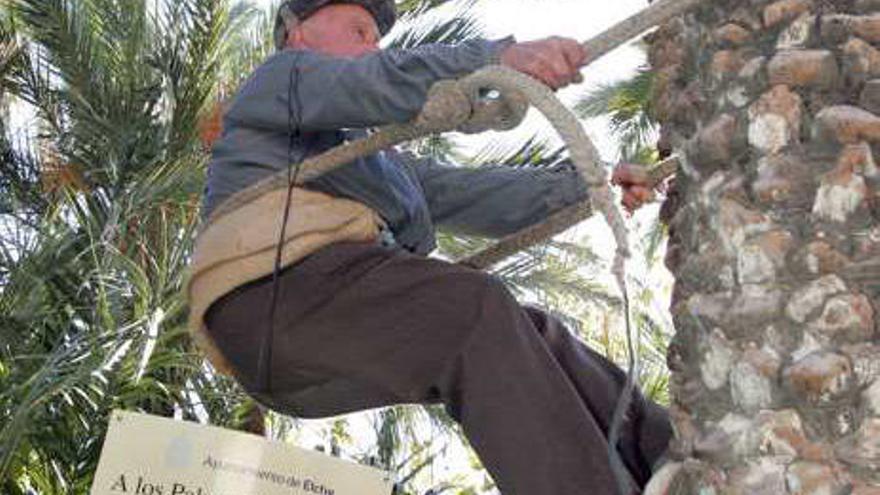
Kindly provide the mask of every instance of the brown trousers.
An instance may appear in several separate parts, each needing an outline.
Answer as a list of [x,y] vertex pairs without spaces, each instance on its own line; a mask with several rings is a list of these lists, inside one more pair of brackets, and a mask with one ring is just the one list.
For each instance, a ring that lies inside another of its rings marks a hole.
[[[539,309],[521,306],[499,280],[483,272],[371,244],[341,243],[323,249],[281,272],[271,365],[271,390],[256,390],[260,344],[267,327],[272,284],[270,277],[243,286],[214,303],[205,318],[210,332],[237,372],[238,380],[260,401],[278,411],[302,417],[320,417],[393,404],[442,402],[458,422],[503,493],[513,495],[573,495],[618,493],[608,458],[606,432],[626,376],[621,370],[578,340],[557,320]],[[635,483],[642,487],[650,477],[650,467],[665,450],[672,433],[665,410],[638,395],[625,425],[618,449]]]

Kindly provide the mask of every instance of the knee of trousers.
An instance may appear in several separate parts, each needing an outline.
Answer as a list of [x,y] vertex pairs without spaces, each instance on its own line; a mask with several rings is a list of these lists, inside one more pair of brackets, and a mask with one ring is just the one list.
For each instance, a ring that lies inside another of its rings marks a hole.
[[450,297],[459,300],[451,314],[445,315],[447,329],[450,325],[457,328],[459,340],[454,349],[447,349],[453,353],[450,357],[458,358],[474,338],[495,332],[510,333],[513,321],[522,318],[522,308],[504,282],[496,276],[481,271],[467,270],[452,274],[445,285],[445,289],[437,294],[437,298]]
[[566,323],[559,317],[541,308],[531,304],[523,304],[522,309],[528,316],[538,329],[542,331],[548,330],[555,331],[563,331],[568,332]]
[[475,276],[484,287],[484,291],[477,314],[473,332],[501,332],[505,334],[522,329],[530,325],[522,325],[523,317],[523,307],[517,300],[504,281],[493,275],[485,273],[481,273]]
[[446,358],[441,372],[435,376],[434,388],[452,416],[457,418],[457,394],[464,369],[468,367],[467,362],[475,363],[492,358],[487,352],[504,353],[503,347],[509,342],[518,341],[510,337],[512,332],[522,331],[531,326],[522,324],[524,317],[521,306],[502,280],[490,274],[476,271],[455,274],[454,287],[465,288],[458,293],[480,294],[476,300],[467,301],[458,315],[450,316],[450,321],[455,321],[463,328],[457,347]]

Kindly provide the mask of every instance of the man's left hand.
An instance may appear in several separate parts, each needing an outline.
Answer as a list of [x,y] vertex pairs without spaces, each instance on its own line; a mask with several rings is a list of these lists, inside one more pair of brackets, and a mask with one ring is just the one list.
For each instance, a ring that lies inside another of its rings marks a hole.
[[634,164],[620,163],[614,170],[612,177],[611,183],[622,187],[623,191],[623,197],[621,202],[628,212],[632,213],[646,203],[655,200],[655,195],[646,166]]

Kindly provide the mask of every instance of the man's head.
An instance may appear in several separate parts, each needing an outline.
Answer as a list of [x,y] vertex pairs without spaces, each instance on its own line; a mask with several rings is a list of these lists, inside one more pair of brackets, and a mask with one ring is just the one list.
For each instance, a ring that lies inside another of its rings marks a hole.
[[379,38],[390,30],[396,19],[395,5],[393,0],[287,0],[279,8],[275,24],[275,46],[280,50],[288,47],[309,49],[335,56],[356,57],[377,50]]

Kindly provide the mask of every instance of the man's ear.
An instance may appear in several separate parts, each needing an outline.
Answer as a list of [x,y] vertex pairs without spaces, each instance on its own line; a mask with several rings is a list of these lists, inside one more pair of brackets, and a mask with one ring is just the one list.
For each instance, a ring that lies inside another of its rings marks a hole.
[[289,29],[288,36],[286,42],[286,47],[303,47],[305,40],[305,36],[303,28],[301,23],[296,25]]

